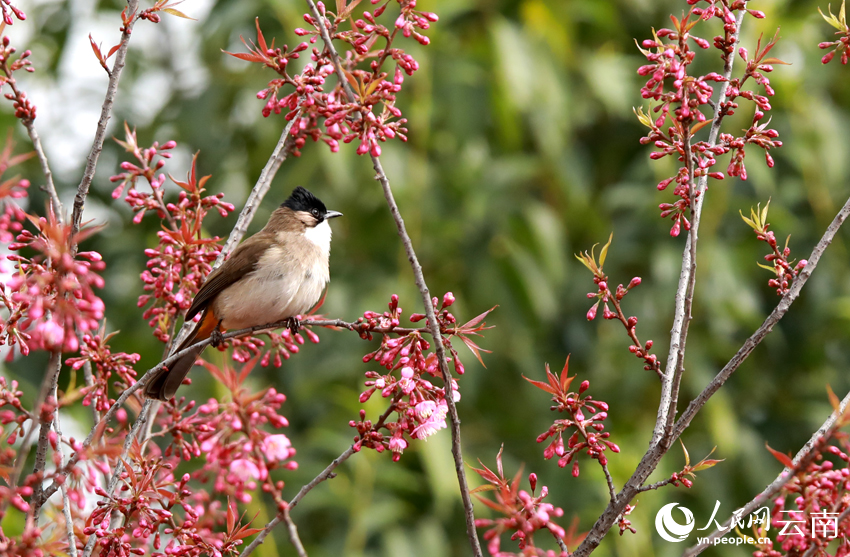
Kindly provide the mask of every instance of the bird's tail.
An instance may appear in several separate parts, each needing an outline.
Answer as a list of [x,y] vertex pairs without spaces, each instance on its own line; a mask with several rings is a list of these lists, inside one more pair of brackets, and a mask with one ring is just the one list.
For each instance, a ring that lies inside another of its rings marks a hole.
[[[166,401],[173,397],[205,346],[196,347],[177,359],[168,366],[157,371],[151,381],[146,385],[144,393],[147,398]],[[209,337],[212,331],[219,324],[211,308],[207,308],[202,317],[191,332],[174,352],[174,354],[196,343]]]

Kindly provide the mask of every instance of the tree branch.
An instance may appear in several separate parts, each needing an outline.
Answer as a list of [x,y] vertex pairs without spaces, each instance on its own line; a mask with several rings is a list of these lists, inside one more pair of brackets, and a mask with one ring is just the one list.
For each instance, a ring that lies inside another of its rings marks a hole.
[[[742,508],[739,516],[749,514],[770,501],[788,482],[799,471],[805,468],[816,454],[841,425],[839,417],[844,415],[850,402],[850,391],[841,402],[838,410],[833,412],[829,417],[798,452],[792,461],[793,467],[787,467],[756,497]],[[710,546],[713,540],[726,534],[731,527],[732,521],[731,517],[725,521],[720,529],[713,532],[703,542],[692,547],[684,553],[682,557],[694,557]],[[843,512],[848,513],[849,508]]]
[[[157,365],[150,369],[132,385],[123,391],[98,422],[93,425],[88,435],[82,444],[83,450],[100,438],[109,422],[121,406],[137,391],[143,388],[152,378],[154,373],[169,365],[184,355],[189,353],[199,346],[207,347],[213,339],[207,338],[172,354]],[[427,328],[370,327],[368,323],[362,322],[346,322],[342,320],[316,320],[304,320],[301,325],[344,329],[360,333],[366,331],[381,334],[394,334],[405,335],[413,332],[430,333]],[[289,327],[287,320],[233,331],[228,331],[222,335],[222,340],[243,336],[250,334]],[[69,458],[69,462],[56,473],[67,474],[79,460],[83,452],[77,452]],[[52,484],[44,490],[45,498],[49,498],[60,486],[55,479]],[[442,329],[443,334],[454,334],[454,329]]]
[[121,42],[116,54],[115,61],[109,75],[109,79],[105,98],[96,130],[95,138],[88,156],[86,166],[74,200],[72,219],[72,239],[80,230],[85,201],[96,170],[97,163],[103,147],[107,126],[113,108],[121,74],[124,69],[129,42],[133,27],[137,19],[138,0],[127,0],[128,22],[122,32]]
[[298,534],[297,527],[292,520],[289,512],[289,508],[285,507],[282,512],[284,522],[286,523],[290,541],[294,546],[299,557],[308,557]]
[[[118,483],[121,474],[124,470],[120,463],[126,461],[130,449],[139,432],[143,429],[148,419],[152,400],[147,400],[143,406],[131,430],[126,436],[123,444],[122,451],[109,482],[108,486],[106,490],[107,495],[101,499],[103,501],[112,496]],[[83,551],[82,557],[90,557],[93,551],[97,538],[96,534],[91,534]]]
[[[36,453],[33,474],[39,474],[44,472],[49,444],[49,435],[55,417],[58,413],[58,402],[57,398],[58,380],[62,362],[60,352],[53,352],[50,359],[45,379],[47,386],[47,395],[42,401],[42,406],[52,397],[55,406],[51,420],[46,421],[42,419],[43,409],[37,408],[40,423],[39,435],[36,445]],[[42,506],[50,496],[43,491],[42,482],[37,482],[34,488],[32,500],[32,513],[33,521],[37,524]]]
[[43,174],[45,178],[46,182],[42,189],[48,194],[53,210],[60,222],[64,221],[63,214],[63,207],[54,184],[52,172],[49,165],[48,159],[44,150],[39,136],[36,130],[32,119],[23,119],[22,122],[27,131],[32,143]]
[[[435,350],[448,396],[444,397],[448,406],[452,437],[452,452],[466,519],[467,534],[475,557],[483,557],[475,526],[474,510],[467,483],[462,455],[460,432],[460,421],[454,401],[450,393],[452,379],[442,342],[435,342]],[[440,338],[440,329],[421,267],[392,192],[388,179],[377,156],[370,154],[376,175],[375,177],[381,184],[385,198],[396,225],[414,275],[415,283],[421,293],[425,314],[434,339]],[[343,91],[350,102],[355,102],[356,98],[344,74],[339,58],[328,31],[329,23],[319,12],[314,0],[306,0],[312,15],[317,22],[322,39],[330,56]]]
[[[62,509],[65,521],[65,527],[69,545],[68,550],[69,557],[77,557],[76,536],[74,531],[73,518],[71,513],[70,502],[67,490],[67,484],[63,483],[61,490],[63,505]],[[64,462],[64,452],[62,446],[62,433],[59,416],[58,406],[56,412],[53,422],[53,427],[58,437],[57,443],[57,447],[60,457],[60,462]]]
[[[651,446],[656,445],[662,437],[669,437],[670,426],[675,418],[679,385],[684,365],[684,347],[687,335],[686,311],[692,304],[695,282],[695,251],[701,213],[707,188],[708,175],[702,175],[698,181],[696,191],[691,197],[692,209],[691,228],[683,255],[682,265],[675,300],[674,322],[671,331],[671,340],[662,387],[661,399],[652,439]],[[720,106],[726,94],[734,65],[735,52],[739,43],[740,30],[746,10],[742,9],[737,18],[733,49],[725,61],[723,77],[720,87],[716,107]],[[721,110],[715,113],[709,132],[708,144],[712,146],[716,145],[721,125],[727,112]],[[686,162],[691,155],[686,152]]]

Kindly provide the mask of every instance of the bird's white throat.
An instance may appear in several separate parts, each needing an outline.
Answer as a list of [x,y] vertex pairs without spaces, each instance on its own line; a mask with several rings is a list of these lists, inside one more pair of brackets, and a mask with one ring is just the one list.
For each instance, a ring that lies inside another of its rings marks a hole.
[[329,253],[332,232],[327,220],[324,220],[314,227],[306,229],[304,233],[305,238],[316,245],[325,253]]

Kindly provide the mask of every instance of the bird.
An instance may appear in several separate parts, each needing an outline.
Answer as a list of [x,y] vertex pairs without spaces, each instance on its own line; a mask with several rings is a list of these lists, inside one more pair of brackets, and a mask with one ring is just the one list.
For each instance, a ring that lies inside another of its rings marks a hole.
[[[212,337],[214,346],[220,343],[222,331],[229,329],[242,329],[286,320],[293,331],[298,330],[297,316],[310,310],[318,301],[329,281],[329,257],[332,232],[328,221],[343,215],[339,211],[327,210],[325,204],[304,187],[298,186],[272,214],[264,228],[241,243],[223,264],[208,275],[185,315],[186,322],[201,314],[195,326],[173,353],[183,350],[202,340]],[[144,393],[147,398],[166,401],[173,397],[204,348],[200,346],[194,348],[171,364],[160,368],[146,385]]]

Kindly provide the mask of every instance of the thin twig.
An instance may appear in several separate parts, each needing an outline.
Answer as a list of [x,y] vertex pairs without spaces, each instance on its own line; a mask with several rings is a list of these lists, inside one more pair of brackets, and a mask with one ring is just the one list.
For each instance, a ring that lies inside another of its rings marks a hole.
[[[447,394],[445,399],[448,406],[452,437],[452,452],[466,519],[467,534],[475,557],[483,557],[475,526],[474,511],[465,473],[460,436],[460,421],[453,398],[450,393],[452,379],[442,342],[435,342],[435,350],[440,366]],[[434,339],[440,337],[440,329],[421,267],[392,192],[390,184],[378,156],[370,154],[375,172],[396,225],[414,275],[414,281],[421,294],[425,313]],[[314,0],[306,0],[312,15],[316,21],[324,44],[330,56],[343,91],[350,102],[356,102],[356,97],[343,71],[339,58],[328,31],[330,24],[319,12]]]
[[562,552],[564,552],[568,555],[566,556],[569,557],[569,550],[566,544],[561,537],[554,532],[550,530],[558,545]]
[[40,166],[46,182],[42,189],[48,194],[53,210],[60,222],[63,222],[63,207],[55,187],[52,173],[47,156],[44,150],[39,136],[35,128],[33,119],[22,119],[22,122],[32,142]]
[[649,485],[645,485],[639,488],[638,492],[641,493],[646,492],[652,490],[656,490],[669,484],[673,482],[673,478],[666,478],[666,479],[659,481]]
[[292,520],[289,512],[289,508],[285,507],[282,512],[284,522],[286,523],[290,541],[294,546],[299,557],[308,557],[298,534],[297,527]]
[[607,466],[607,464],[601,464],[602,469],[604,473],[609,491],[610,501],[614,501],[616,497],[616,490],[613,481],[613,479]]
[[[17,453],[15,463],[8,482],[8,486],[17,486],[27,460],[32,445],[30,442],[33,435],[40,425],[40,410],[48,395],[51,382],[51,374],[45,373],[35,402],[33,406],[35,412],[28,412],[30,422],[30,426],[22,438],[20,447]],[[0,516],[5,515],[6,510],[11,502],[11,498],[4,498],[0,503]]]
[[[67,483],[63,483],[61,487],[61,491],[63,503],[62,511],[65,519],[65,526],[69,544],[68,549],[69,557],[77,557],[76,539],[70,505],[70,501],[67,489]],[[58,437],[57,444],[58,450],[60,457],[60,462],[64,462],[64,453],[62,445],[62,434],[58,407],[53,422],[53,427]]]
[[[61,202],[56,191],[51,170],[39,136],[34,125],[34,116],[29,115],[20,119],[27,132],[32,143],[43,174],[44,174],[46,182],[42,189],[48,193],[54,213],[61,222],[63,218],[62,212],[63,210]],[[13,98],[18,99],[24,98],[24,94],[18,89],[16,80],[8,64],[9,59],[0,62],[0,70],[5,76],[5,84],[8,84],[12,92]]]
[[[665,436],[669,442],[670,425],[675,416],[681,372],[677,373],[677,369],[684,365],[684,342],[687,336],[686,315],[686,307],[692,305],[695,277],[695,260],[692,260],[692,252],[698,232],[701,213],[706,192],[708,178],[707,174],[700,177],[696,191],[691,197],[692,209],[692,220],[687,243],[683,253],[682,265],[675,300],[674,322],[671,331],[671,339],[657,418],[650,447],[655,445]],[[740,30],[746,10],[742,9],[737,18],[732,52],[726,56],[723,74],[724,78],[719,87],[717,107],[723,102],[733,70],[735,54],[739,42]],[[711,126],[707,143],[712,146],[716,145],[725,111],[716,111]],[[689,154],[685,153],[688,161]]]
[[[349,458],[356,452],[354,445],[351,445],[338,457],[331,462],[323,471],[307,484],[302,487],[296,495],[288,504],[288,510],[294,508],[302,498],[314,488],[326,480],[335,477],[334,470]],[[239,557],[247,557],[261,544],[275,526],[283,520],[281,514],[279,514],[269,522],[251,543],[243,551]],[[401,396],[397,395],[387,409],[381,416],[371,430],[378,431],[383,425],[388,417],[394,410]]]
[[88,156],[85,169],[74,200],[72,219],[72,238],[80,231],[85,201],[96,170],[97,163],[103,147],[107,125],[112,113],[120,77],[124,68],[132,30],[137,18],[138,0],[127,0],[128,23],[123,29],[120,43],[112,69],[108,72],[109,76],[107,90],[96,130],[95,138]]
[[[33,474],[44,473],[49,443],[50,430],[53,425],[53,419],[44,422],[41,418],[43,409],[37,408],[40,424],[39,434],[36,446],[36,453]],[[53,417],[58,413],[58,402],[57,397],[58,379],[62,362],[60,352],[52,352],[46,375],[48,383],[48,394],[41,405],[44,405],[51,396],[55,405]],[[42,482],[38,481],[35,485],[32,500],[32,514],[33,520],[37,524],[42,506],[50,496],[43,491]]]
[[[837,411],[833,411],[829,417],[798,452],[792,460],[793,467],[786,467],[761,493],[737,512],[739,516],[747,515],[762,506],[769,503],[774,496],[784,487],[797,472],[805,468],[822,448],[823,444],[829,440],[833,432],[842,425],[838,418],[844,415],[850,402],[850,391],[841,402]],[[699,554],[711,545],[713,540],[726,534],[731,529],[733,517],[731,517],[722,524],[721,528],[714,531],[700,543],[690,548],[684,553],[682,557],[693,557]]]
[[240,213],[239,217],[212,269],[216,269],[243,238],[262,200],[268,191],[274,178],[282,163],[286,160],[292,149],[294,142],[291,138],[291,130],[294,123],[299,118],[300,112],[286,124],[276,145],[270,157],[261,172]]
[[[125,438],[120,457],[111,477],[106,491],[107,495],[102,500],[112,496],[124,469],[121,463],[125,461],[132,445],[138,434],[144,427],[147,421],[152,400],[148,400],[143,406],[141,411],[132,428]],[[83,552],[82,557],[90,557],[98,537],[94,534],[90,534],[87,543]]]
[[753,334],[700,394],[697,398],[692,401],[676,423],[670,436],[657,443],[652,444],[641,460],[632,476],[626,483],[613,502],[607,506],[575,553],[575,557],[585,557],[595,549],[633,498],[639,493],[643,484],[653,471],[670,446],[686,429],[696,414],[708,400],[739,367],[748,356],[785,314],[799,295],[803,287],[815,269],[824,251],[833,240],[840,227],[850,214],[850,199],[848,199],[813,250],[808,262],[774,310],[765,320],[761,327]]

